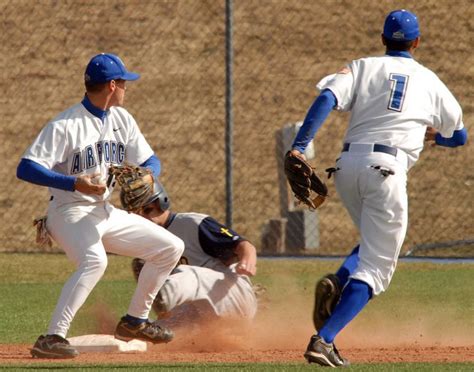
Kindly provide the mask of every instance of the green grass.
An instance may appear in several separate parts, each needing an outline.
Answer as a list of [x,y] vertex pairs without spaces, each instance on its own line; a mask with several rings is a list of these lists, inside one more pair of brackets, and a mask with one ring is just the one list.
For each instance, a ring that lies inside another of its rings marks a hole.
[[[389,318],[396,325],[399,332],[403,332],[414,322],[428,322],[436,326],[430,327],[432,334],[443,336],[443,332],[454,323],[468,331],[474,329],[474,294],[472,286],[472,276],[474,265],[460,263],[445,265],[426,263],[401,263],[398,267],[390,288],[386,293],[376,298],[353,323],[358,327],[374,333],[387,331],[376,327],[377,320]],[[0,343],[31,343],[46,329],[63,284],[74,269],[63,254],[0,254],[0,265],[3,269],[0,273]],[[341,261],[293,260],[262,260],[258,264],[258,273],[253,281],[267,287],[262,314],[266,308],[279,309],[289,320],[307,317],[309,326],[315,280],[325,273],[334,271]],[[130,268],[130,259],[117,256],[109,256],[109,263],[107,271],[73,321],[69,336],[98,332],[108,322],[112,328],[120,316],[125,313],[135,287]],[[315,369],[303,363],[284,364],[252,363],[169,364],[107,365],[106,370],[145,370],[152,369],[190,370],[293,371]],[[416,363],[358,364],[349,369],[356,371],[413,371],[464,371],[473,369],[473,364],[453,363],[440,364]],[[17,370],[72,368],[85,371],[102,370],[106,367],[98,365],[78,365],[71,361],[67,363],[33,363],[20,366],[0,365],[0,369]]]
[[[453,319],[463,324],[468,329],[474,329],[474,302],[474,291],[471,285],[473,268],[473,264],[453,264],[445,265],[425,263],[405,263],[400,264],[388,291],[374,300],[360,316],[360,322],[369,321],[374,317],[389,316],[398,321],[428,317],[433,320]],[[2,300],[0,304],[0,343],[29,343],[46,329],[63,284],[73,271],[73,267],[64,255],[0,254],[0,292]],[[278,307],[290,314],[295,312],[294,305],[296,299],[302,313],[309,313],[312,305],[314,281],[320,276],[337,268],[340,261],[295,260],[260,260],[257,275],[253,281],[268,288],[264,298],[274,307]],[[96,322],[107,318],[116,319],[126,312],[131,297],[135,287],[130,268],[130,259],[117,256],[109,256],[109,264],[105,274],[75,318],[69,334],[71,336],[97,331],[99,326]]]
[[[72,272],[74,268],[64,255],[0,254],[0,265],[5,268],[0,275],[0,291],[2,299],[0,303],[0,343],[31,343],[37,336],[45,331],[64,283]],[[106,316],[105,312],[110,312],[110,318],[115,318],[127,312],[128,302],[132,295],[135,287],[129,268],[130,260],[122,257],[110,256],[107,272],[91,294],[85,304],[80,310],[71,327],[70,336],[93,332],[99,329],[97,321]]]

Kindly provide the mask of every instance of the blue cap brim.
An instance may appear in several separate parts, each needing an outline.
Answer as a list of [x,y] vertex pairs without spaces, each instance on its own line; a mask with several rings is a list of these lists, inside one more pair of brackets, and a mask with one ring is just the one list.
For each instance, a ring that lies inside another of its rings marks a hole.
[[140,75],[136,73],[130,72],[128,72],[121,76],[122,81],[123,80],[130,81],[138,80],[140,77]]

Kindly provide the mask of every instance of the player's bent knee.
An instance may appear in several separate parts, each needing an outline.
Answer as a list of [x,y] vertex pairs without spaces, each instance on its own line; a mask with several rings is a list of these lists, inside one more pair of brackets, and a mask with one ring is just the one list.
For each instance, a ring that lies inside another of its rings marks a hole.
[[98,259],[88,261],[88,271],[96,273],[96,275],[98,275],[102,276],[104,273],[107,267],[108,263],[107,257]]
[[185,245],[183,241],[180,238],[176,237],[176,238],[172,240],[172,243],[171,248],[173,249],[168,250],[169,254],[168,255],[169,260],[173,262],[173,265],[176,265],[183,254]]
[[[86,275],[81,275],[81,281],[83,286],[88,287],[91,291],[95,285],[101,278],[105,272],[108,263],[107,256],[102,257],[94,257],[94,259],[90,259],[90,258],[86,261],[82,262],[80,266],[78,267],[78,271]],[[85,281],[82,279],[87,278]]]
[[153,251],[142,257],[145,261],[156,262],[160,262],[164,259],[177,263],[184,251],[184,242],[179,237],[175,236],[169,236],[165,246],[158,248],[153,249]]

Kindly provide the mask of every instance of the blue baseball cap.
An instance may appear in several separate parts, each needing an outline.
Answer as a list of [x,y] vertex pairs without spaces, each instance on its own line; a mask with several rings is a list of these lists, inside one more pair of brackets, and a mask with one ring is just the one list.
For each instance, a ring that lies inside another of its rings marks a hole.
[[88,64],[85,71],[84,78],[86,83],[99,84],[118,79],[131,81],[139,79],[140,75],[136,73],[129,72],[120,58],[113,54],[102,53],[93,57]]
[[387,16],[385,21],[383,33],[384,37],[390,40],[397,41],[410,41],[416,39],[420,34],[418,20],[415,14],[411,12],[403,9],[393,11]]

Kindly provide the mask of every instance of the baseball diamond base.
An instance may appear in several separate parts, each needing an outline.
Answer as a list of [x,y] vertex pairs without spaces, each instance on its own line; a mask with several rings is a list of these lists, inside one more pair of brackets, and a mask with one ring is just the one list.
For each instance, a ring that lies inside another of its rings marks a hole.
[[80,353],[83,352],[144,352],[147,350],[147,346],[146,342],[139,340],[132,340],[128,342],[116,339],[113,335],[99,334],[91,334],[89,335],[85,335],[68,338],[69,343],[76,348]]

